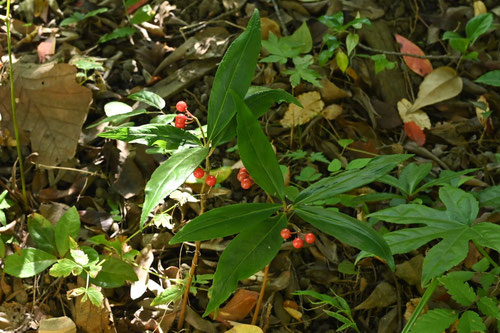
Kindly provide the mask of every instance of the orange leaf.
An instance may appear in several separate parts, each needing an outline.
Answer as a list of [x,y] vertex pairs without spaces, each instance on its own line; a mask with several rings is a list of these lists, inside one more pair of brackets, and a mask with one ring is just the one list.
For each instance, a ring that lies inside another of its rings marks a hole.
[[228,320],[235,321],[239,321],[245,318],[254,306],[260,293],[243,289],[239,289],[232,298],[224,307],[219,310],[216,320],[221,321]]
[[412,140],[416,142],[418,146],[422,146],[425,144],[426,138],[424,131],[414,122],[412,121],[404,124],[404,129],[408,137]]
[[46,41],[40,43],[37,47],[37,51],[40,63],[44,63],[49,57],[53,56],[55,52],[56,43],[56,39],[54,36],[50,36]]
[[148,0],[139,0],[139,1],[129,7],[128,7],[127,11],[129,15],[135,12],[137,9],[146,4],[150,1]]
[[[403,56],[405,62],[409,68],[417,74],[421,76],[425,76],[434,70],[431,63],[428,59],[417,58],[409,56]],[[407,39],[398,34],[394,34],[397,41],[401,46],[400,52],[418,55],[425,55],[423,51],[416,45]]]

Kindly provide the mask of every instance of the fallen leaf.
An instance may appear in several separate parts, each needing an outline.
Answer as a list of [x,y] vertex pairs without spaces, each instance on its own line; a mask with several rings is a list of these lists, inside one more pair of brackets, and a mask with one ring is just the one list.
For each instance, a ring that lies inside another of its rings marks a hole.
[[320,94],[316,91],[312,91],[299,95],[297,98],[304,107],[304,109],[294,104],[290,104],[283,118],[280,122],[283,126],[289,128],[304,124],[308,122],[322,111],[325,103],[321,99]]
[[47,39],[47,40],[40,43],[37,47],[37,52],[39,60],[40,63],[44,63],[49,57],[53,56],[55,52],[56,43],[56,39],[53,35]]
[[270,30],[275,36],[281,37],[281,34],[279,24],[275,21],[266,17],[261,17],[260,21],[261,27],[261,36],[262,40],[267,40],[269,35]]
[[493,128],[493,122],[490,116],[485,116],[491,114],[491,111],[488,103],[484,95],[483,95],[478,98],[477,102],[481,103],[485,106],[483,108],[479,107],[475,107],[476,114],[478,119],[481,124],[485,129],[489,128]]
[[455,97],[462,91],[463,83],[461,79],[457,74],[453,68],[444,66],[446,67],[439,67],[426,76],[419,87],[419,92],[417,98],[408,112],[414,112],[426,106],[430,105]]
[[[47,165],[56,165],[74,156],[77,146],[82,126],[86,118],[92,98],[91,90],[76,83],[75,78],[77,69],[72,65],[50,63],[41,65],[31,64],[17,64],[14,69],[14,84],[17,102],[16,110],[18,114],[18,124],[21,130],[29,132],[32,150],[39,153],[38,162]],[[0,87],[0,112],[2,116],[2,122],[11,123],[10,86]]]
[[338,99],[346,98],[347,97],[351,97],[352,95],[351,93],[336,86],[336,85],[326,78],[323,78],[320,83],[321,83],[322,87],[320,90],[320,93],[323,100],[328,103]]
[[[432,63],[427,59],[419,58],[408,56],[403,56],[404,61],[411,70],[417,74],[421,76],[425,76],[433,71]],[[425,55],[423,51],[419,47],[409,40],[398,34],[394,34],[397,41],[401,46],[400,52],[418,55]]]
[[243,289],[239,289],[225,306],[219,310],[216,320],[221,321],[228,320],[235,321],[239,321],[245,318],[255,305],[256,302],[259,295],[260,294],[256,292]]
[[329,120],[333,120],[335,119],[342,114],[343,110],[342,106],[341,106],[337,104],[333,104],[328,106],[321,111],[322,116],[327,119]]
[[402,100],[397,103],[397,107],[399,114],[404,123],[413,122],[416,124],[422,129],[431,129],[431,124],[429,116],[425,112],[418,110],[412,112],[408,111],[411,109],[412,105],[408,100],[403,98]]
[[291,307],[284,307],[284,310],[291,316],[298,321],[301,321],[303,314],[299,311]]
[[418,146],[422,146],[425,144],[426,138],[424,131],[414,122],[412,121],[404,124],[404,128],[405,132],[410,139],[416,142]]
[[136,261],[137,266],[134,266],[134,270],[139,280],[132,282],[130,290],[130,296],[132,300],[138,299],[140,297],[146,292],[149,278],[149,270],[154,259],[154,257],[151,244],[147,244],[141,251],[139,255],[137,256]]
[[225,332],[228,333],[263,333],[262,329],[261,329],[257,326],[245,324],[238,324],[231,329]]
[[[75,305],[73,315],[76,325],[79,329],[79,332],[86,333],[102,332],[103,333],[115,333],[116,330],[112,321],[112,317],[111,308],[107,299],[104,297],[103,306],[99,307],[95,306],[88,299],[85,303],[81,301],[84,296],[78,296],[75,300]],[[86,285],[79,279],[78,284],[81,286]]]
[[420,254],[419,254],[409,260],[397,265],[395,269],[395,275],[406,282],[410,285],[420,287],[421,283],[421,279],[422,267],[424,257]]
[[[404,315],[405,322],[406,322],[410,319],[413,314],[413,313],[421,300],[421,298],[413,298],[408,302],[406,304],[406,309]],[[428,305],[426,304],[422,312],[422,314],[425,314],[428,310]]]
[[476,16],[487,13],[487,9],[485,5],[482,1],[474,1],[473,4],[474,12],[474,16]]
[[38,333],[72,333],[76,332],[76,326],[74,322],[70,318],[63,316],[64,317],[46,318],[41,320]]
[[393,286],[386,282],[380,282],[375,289],[367,299],[357,306],[356,305],[355,310],[369,309],[378,308],[383,308],[396,302],[397,298],[396,295],[396,291]]

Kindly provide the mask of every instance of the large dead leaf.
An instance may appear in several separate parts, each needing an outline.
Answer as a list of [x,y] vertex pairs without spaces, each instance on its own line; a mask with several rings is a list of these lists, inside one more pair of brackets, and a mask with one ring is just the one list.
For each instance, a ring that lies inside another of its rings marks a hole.
[[321,99],[320,94],[316,91],[312,91],[299,95],[297,98],[304,107],[304,109],[292,103],[289,106],[285,114],[284,118],[280,121],[283,126],[289,128],[304,124],[308,122],[322,111],[325,103]]
[[219,310],[216,320],[221,321],[228,320],[235,321],[239,321],[245,318],[254,306],[260,293],[244,289],[239,289],[232,298],[224,307]]
[[[403,56],[405,62],[410,69],[417,74],[424,77],[425,76],[433,71],[432,65],[429,59],[425,59],[408,56]],[[400,52],[418,55],[425,55],[423,51],[416,45],[412,42],[402,36],[398,34],[394,34],[397,41],[401,46]]]
[[419,92],[417,98],[409,110],[410,113],[418,110],[426,106],[430,105],[455,97],[462,91],[463,83],[461,79],[452,67],[439,67],[426,76],[419,87]]
[[238,324],[231,329],[225,332],[228,333],[260,333],[264,332],[257,326],[245,324]]
[[396,291],[393,286],[386,282],[381,282],[367,299],[357,306],[356,305],[355,310],[369,309],[378,308],[383,308],[395,303],[397,299],[396,295]]
[[[76,68],[67,64],[56,64],[51,63],[42,65],[30,64],[17,64],[14,69],[14,85],[17,104],[18,122],[20,129],[29,133],[23,133],[30,139],[32,150],[39,154],[38,161],[43,164],[56,165],[74,156],[82,126],[86,118],[92,98],[91,90],[81,86],[75,82]],[[0,90],[0,112],[4,123],[11,127],[10,86],[2,86]]]
[[414,122],[416,124],[422,129],[431,129],[431,122],[429,116],[424,112],[422,110],[410,111],[412,108],[412,104],[408,100],[403,98],[402,100],[397,103],[397,108],[400,116],[404,123]]

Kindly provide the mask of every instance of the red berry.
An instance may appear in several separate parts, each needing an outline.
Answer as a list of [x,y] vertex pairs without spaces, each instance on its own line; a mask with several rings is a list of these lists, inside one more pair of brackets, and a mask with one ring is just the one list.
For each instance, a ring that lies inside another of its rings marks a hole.
[[242,182],[244,180],[249,178],[249,175],[245,173],[238,173],[237,177],[238,181]]
[[217,181],[215,176],[211,175],[207,176],[207,177],[205,181],[208,186],[214,186],[216,184],[216,180]]
[[309,244],[314,243],[314,242],[316,238],[314,234],[312,233],[307,233],[304,238],[305,238],[305,242]]
[[205,171],[200,167],[198,167],[193,173],[194,177],[199,179],[203,177],[204,177],[205,173]]
[[184,128],[185,128],[187,118],[186,116],[182,114],[178,114],[175,119],[174,126],[175,124],[175,127],[183,129]]
[[241,187],[246,190],[250,188],[252,185],[252,181],[248,178],[246,178],[241,181]]
[[299,249],[303,247],[304,243],[304,241],[300,238],[295,238],[292,243],[293,247]]
[[287,239],[291,237],[291,231],[288,229],[286,228],[281,230],[281,236],[283,239]]
[[248,172],[246,168],[245,167],[241,167],[243,168],[240,168],[239,172],[242,173],[247,173],[248,175]]
[[185,112],[187,109],[187,103],[184,101],[179,101],[178,103],[177,101],[176,107],[177,111],[181,112]]

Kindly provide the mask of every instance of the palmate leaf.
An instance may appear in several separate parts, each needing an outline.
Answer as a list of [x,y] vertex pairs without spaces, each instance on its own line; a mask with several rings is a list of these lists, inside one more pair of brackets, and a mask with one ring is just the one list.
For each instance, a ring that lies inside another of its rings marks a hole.
[[280,199],[284,199],[284,180],[275,154],[269,141],[263,131],[258,121],[253,115],[244,102],[235,92],[230,91],[238,110],[237,119],[238,149],[239,148],[241,160],[256,183],[268,193],[279,197]]
[[401,224],[423,224],[425,227],[409,228],[388,233],[383,236],[394,254],[409,252],[435,239],[442,239],[439,243],[430,249],[424,260],[422,275],[422,286],[433,278],[442,274],[462,261],[467,255],[469,241],[473,240],[482,246],[488,247],[500,252],[500,226],[486,222],[472,225],[478,210],[478,203],[471,194],[450,186],[440,188],[439,195],[440,199],[446,206],[447,210],[439,210],[420,205],[413,204],[401,205],[376,212],[368,215],[389,222]]
[[336,212],[319,207],[305,206],[299,206],[294,208],[297,215],[315,227],[324,232],[335,237],[341,241],[357,248],[374,254],[385,260],[391,269],[394,269],[394,261],[389,247],[383,237],[374,230],[367,224],[340,212]]
[[219,237],[223,237],[235,234],[244,230],[252,225],[267,218],[283,206],[278,204],[256,203],[238,204],[213,209],[199,216],[191,221],[172,238],[169,243],[174,244],[186,241],[202,241]]
[[229,91],[232,90],[243,99],[249,87],[254,74],[260,49],[261,38],[260,19],[259,11],[255,10],[248,24],[247,28],[229,47],[220,64],[215,76],[210,95],[208,109],[207,126],[208,124],[207,135],[209,140],[212,140],[215,146],[220,140],[224,130],[234,116],[236,111],[234,102],[230,95]]
[[167,196],[185,182],[185,181],[207,156],[208,152],[208,147],[197,147],[183,150],[171,155],[169,159],[161,164],[153,173],[145,188],[145,199],[141,216],[140,223],[141,229],[150,212]]
[[286,216],[280,214],[280,216],[269,218],[253,224],[242,232],[232,240],[221,255],[213,281],[212,291],[210,301],[203,316],[208,315],[219,307],[231,294],[237,287],[238,281],[242,279],[247,278],[266,266],[276,255],[279,251],[283,240],[280,235],[280,230],[286,227],[287,223]]

